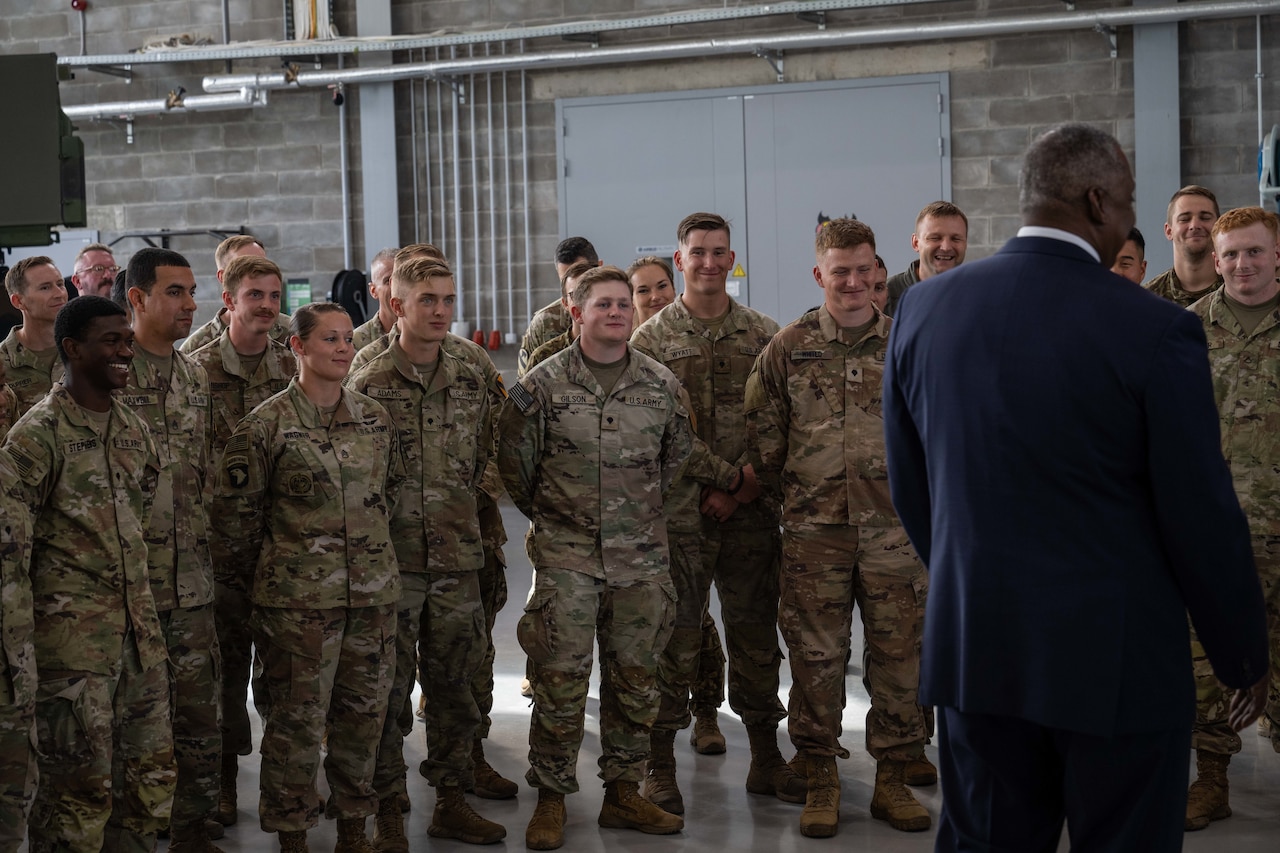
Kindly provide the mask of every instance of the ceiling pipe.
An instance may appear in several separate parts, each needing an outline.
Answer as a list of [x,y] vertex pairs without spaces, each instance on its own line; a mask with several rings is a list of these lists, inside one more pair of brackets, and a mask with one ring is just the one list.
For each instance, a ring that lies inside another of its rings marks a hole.
[[266,106],[268,102],[268,91],[242,88],[234,92],[203,95],[187,95],[181,90],[171,92],[166,97],[157,99],[112,102],[87,105],[65,106],[61,110],[70,120],[106,120],[123,119],[130,120],[141,115],[214,111]]
[[629,46],[576,49],[423,62],[373,68],[306,71],[291,67],[283,72],[204,76],[203,87],[208,93],[246,88],[271,89],[385,82],[422,77],[441,79],[466,74],[668,60],[692,59],[729,54],[757,55],[763,51],[779,51],[997,36],[1084,29],[1112,30],[1117,27],[1213,18],[1250,17],[1280,13],[1280,0],[1237,0],[1233,2],[1182,4],[1168,6],[1070,12],[953,22],[931,22],[761,36],[703,39]]

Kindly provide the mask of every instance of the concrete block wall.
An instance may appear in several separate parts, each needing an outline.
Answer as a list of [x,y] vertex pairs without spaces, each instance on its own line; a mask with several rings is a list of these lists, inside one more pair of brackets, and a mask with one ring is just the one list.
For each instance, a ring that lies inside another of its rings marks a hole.
[[[775,72],[764,61],[747,56],[678,62],[531,71],[525,75],[527,127],[520,128],[521,73],[506,74],[508,127],[502,127],[502,77],[492,78],[492,106],[483,77],[467,78],[468,102],[459,108],[460,180],[453,175],[452,88],[433,81],[396,84],[397,178],[401,241],[436,240],[462,272],[465,314],[482,328],[519,333],[530,311],[555,297],[558,288],[549,260],[558,235],[554,108],[556,98],[772,84]],[[338,113],[325,90],[272,91],[267,109],[137,118],[130,144],[121,122],[78,124],[86,145],[90,224],[111,241],[127,231],[243,226],[261,238],[289,276],[308,277],[320,296],[344,264]],[[1061,120],[1100,123],[1132,151],[1134,124],[1131,32],[1121,28],[1114,60],[1107,39],[1091,30],[794,52],[785,57],[788,82],[948,72],[951,80],[953,199],[971,215],[971,259],[990,253],[1014,232],[1018,223],[1016,177],[1023,150],[1038,131]],[[1183,170],[1176,183],[1198,181],[1214,188],[1225,207],[1256,203],[1255,21],[1251,18],[1180,24]],[[0,50],[80,54],[82,21],[87,54],[123,53],[153,39],[187,33],[221,42],[221,8],[205,0],[93,3],[83,17],[68,6],[0,0]],[[682,3],[640,0],[390,0],[396,34],[489,30],[597,18],[629,18],[696,8],[723,8],[718,0]],[[132,83],[83,69],[60,89],[66,105],[161,97],[178,85],[199,94],[202,76],[226,71],[220,63],[135,65]],[[964,0],[829,13],[828,28],[1061,13],[1058,0]],[[786,15],[769,18],[601,34],[601,45],[812,29]],[[359,88],[347,94],[353,264],[363,268],[378,246],[363,246],[359,122]],[[233,41],[278,38],[283,30],[282,0],[229,0]],[[207,296],[215,297],[211,236],[175,239],[172,247],[189,255]],[[1274,103],[1280,63],[1275,19],[1263,19],[1263,104]],[[337,4],[339,31],[355,33],[355,0]],[[508,51],[560,49],[568,43],[550,39],[504,46]],[[276,60],[236,61],[233,71],[275,70]],[[1128,5],[1120,0],[1084,0],[1078,9]],[[489,107],[494,114],[493,175],[489,175]],[[401,62],[434,58],[433,50],[394,57]],[[119,245],[122,260],[142,243],[128,239]],[[891,129],[893,115],[867,117]],[[1159,223],[1138,223],[1158,240]],[[453,214],[456,193],[463,216]],[[491,204],[490,180],[499,183]]]

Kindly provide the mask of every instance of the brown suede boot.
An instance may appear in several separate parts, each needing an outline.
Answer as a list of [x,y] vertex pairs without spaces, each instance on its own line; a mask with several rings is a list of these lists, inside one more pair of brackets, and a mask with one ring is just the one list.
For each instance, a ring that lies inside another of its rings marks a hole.
[[234,825],[238,820],[237,807],[238,756],[233,753],[224,753],[222,761],[219,799],[217,809],[213,818],[225,826]]
[[938,773],[936,768],[924,754],[906,762],[904,770],[904,781],[908,786],[917,787],[935,785],[938,780]]
[[1188,831],[1197,831],[1206,828],[1210,822],[1224,819],[1232,814],[1229,802],[1229,787],[1227,773],[1230,757],[1197,749],[1196,755],[1197,778],[1189,786],[1184,829]]
[[874,818],[887,821],[891,827],[900,831],[913,832],[929,830],[931,823],[931,817],[906,786],[904,780],[905,762],[893,759],[881,759],[877,764],[876,779],[870,810]]
[[375,819],[375,828],[372,846],[380,853],[409,853],[409,846],[405,835],[403,814],[397,794],[381,799]]
[[487,799],[502,800],[515,797],[519,789],[517,783],[501,776],[487,761],[484,754],[482,740],[476,739],[473,744],[472,756],[474,785],[473,790],[476,796]]
[[644,798],[668,812],[675,815],[682,815],[684,811],[683,799],[676,782],[676,765],[674,751],[675,732],[655,729],[651,735],[651,749],[648,762],[643,794]]
[[691,732],[690,741],[696,752],[705,755],[725,754],[726,750],[726,740],[719,728],[717,713],[713,710],[695,717]]
[[338,818],[337,823],[337,842],[333,853],[378,853],[365,835],[365,818]]
[[306,837],[306,831],[281,831],[277,833],[280,849],[280,853],[310,853]]
[[751,753],[751,761],[745,786],[750,793],[772,795],[783,801],[801,804],[806,802],[808,784],[783,760],[777,744],[776,727],[754,727],[747,727]]
[[837,834],[839,820],[840,782],[834,756],[822,756],[806,755],[804,761],[806,769],[807,793],[805,804],[800,820],[801,835],[818,838],[832,837]]
[[476,812],[466,800],[462,789],[456,785],[436,788],[437,799],[428,833],[431,837],[444,838],[454,838],[470,844],[493,844],[506,837],[506,829],[499,824],[485,819]]
[[534,811],[526,830],[526,848],[534,850],[551,850],[560,848],[564,842],[563,834],[566,817],[565,798],[564,794],[539,788],[538,800]]
[[650,834],[673,834],[681,831],[684,825],[682,819],[651,803],[640,794],[638,783],[629,781],[615,780],[606,784],[606,791],[598,821],[600,826],[608,828],[627,828]]
[[[168,849],[172,853],[225,853],[220,848],[213,844],[209,837],[204,820],[199,820],[185,826],[173,825],[171,839]],[[217,824],[220,829],[222,824]]]

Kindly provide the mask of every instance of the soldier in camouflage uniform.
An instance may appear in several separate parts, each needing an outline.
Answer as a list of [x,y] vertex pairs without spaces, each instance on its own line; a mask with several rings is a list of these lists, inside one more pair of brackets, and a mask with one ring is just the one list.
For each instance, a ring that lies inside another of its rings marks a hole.
[[[267,259],[251,255],[230,261],[223,277],[224,300],[229,302],[228,326],[219,336],[191,354],[192,360],[206,370],[211,400],[208,459],[215,465],[240,420],[258,405],[286,388],[296,369],[293,353],[269,337],[281,298],[282,280],[279,268]],[[236,573],[220,537],[210,541],[214,570],[215,625],[221,658],[222,760],[217,820],[228,826],[237,822],[238,756],[251,754],[252,744],[247,699],[252,657],[249,592],[244,576]],[[265,709],[266,693],[255,689],[255,702],[262,713]]]
[[824,304],[785,327],[766,346],[746,387],[746,408],[750,450],[765,491],[782,504],[783,546],[779,624],[789,650],[793,682],[789,705],[789,732],[798,754],[805,758],[809,788],[800,828],[805,836],[830,837],[838,827],[840,785],[835,758],[849,756],[839,743],[845,698],[844,678],[855,601],[862,615],[870,656],[871,709],[867,719],[867,749],[878,765],[871,814],[904,831],[928,830],[931,818],[904,785],[905,764],[923,756],[925,729],[917,695],[927,577],[893,509],[888,488],[880,399],[885,350],[891,321],[872,304],[876,249],[871,229],[857,220],[835,219],[817,232],[815,276],[824,293]]
[[354,330],[353,343],[357,353],[371,343],[390,332],[396,321],[396,317],[390,305],[390,295],[391,277],[397,249],[391,248],[384,248],[377,253],[371,261],[368,286],[369,293],[378,307],[373,316]]
[[36,256],[20,260],[11,267],[4,279],[11,303],[22,313],[23,325],[13,328],[0,345],[0,358],[6,366],[6,383],[16,398],[18,415],[24,413],[47,394],[54,383],[62,378],[63,366],[58,357],[53,331],[56,314],[67,301],[67,293],[60,273],[49,257]]
[[30,853],[65,851],[143,853],[154,848],[157,831],[169,823],[175,776],[165,641],[147,577],[147,545],[144,536],[161,461],[145,423],[111,393],[126,385],[133,336],[122,308],[99,296],[82,296],[64,306],[54,326],[67,377],[12,427],[4,449],[21,481],[24,498],[33,513],[32,580],[35,656],[39,677],[36,704],[41,780],[30,820]]
[[572,312],[582,329],[574,345],[531,370],[511,392],[500,423],[499,470],[516,505],[534,524],[537,583],[518,628],[520,643],[536,666],[527,781],[539,790],[539,800],[525,834],[530,849],[553,849],[563,845],[564,795],[578,790],[576,771],[594,644],[598,635],[602,659],[600,699],[601,776],[607,784],[599,824],[657,834],[680,832],[684,822],[641,797],[638,790],[659,698],[656,686],[656,664],[671,635],[675,604],[668,557],[664,497],[690,452],[691,434],[675,376],[627,344],[631,323],[630,284],[616,267],[603,267],[583,275],[573,294]]
[[562,288],[562,297],[536,311],[522,338],[518,353],[517,376],[522,376],[530,369],[529,358],[540,346],[568,330],[572,324],[567,301],[564,297],[563,284],[566,271],[576,263],[585,262],[598,267],[601,262],[593,245],[585,237],[569,237],[557,245],[553,258],[557,276]]
[[779,327],[772,319],[731,299],[726,292],[726,278],[734,266],[728,224],[716,214],[695,212],[679,223],[675,265],[685,276],[685,289],[679,298],[633,332],[632,345],[674,371],[692,400],[691,416],[697,432],[688,475],[701,485],[702,575],[714,579],[719,595],[729,661],[728,700],[747,728],[753,758],[746,781],[748,791],[803,803],[806,790],[804,781],[782,760],[775,731],[785,713],[778,698],[780,653],[777,640],[779,509],[775,500],[762,495],[747,453],[743,397],[747,378],[757,357]]
[[252,629],[269,698],[261,747],[260,823],[264,831],[278,833],[282,852],[306,851],[306,831],[317,823],[322,809],[315,782],[323,737],[328,733],[325,766],[330,795],[324,812],[338,821],[338,853],[366,853],[365,817],[377,810],[373,784],[374,758],[386,711],[393,673],[396,603],[401,581],[389,530],[390,504],[404,474],[395,424],[380,403],[342,386],[353,351],[351,320],[343,308],[333,303],[316,303],[294,312],[292,342],[300,373],[287,389],[261,405],[242,421],[227,444],[220,466],[212,519],[227,541],[234,571],[252,578]]
[[[492,405],[502,388],[487,386],[484,374],[442,349],[452,319],[455,287],[450,269],[436,259],[414,258],[395,263],[391,287],[399,334],[394,343],[351,378],[348,385],[387,406],[398,434],[406,465],[406,478],[392,498],[395,508],[391,523],[403,585],[398,606],[396,652],[390,708],[400,710],[412,689],[416,660],[430,693],[426,711],[429,780],[438,793],[429,835],[490,844],[506,836],[504,828],[477,815],[462,794],[474,785],[472,754],[481,717],[472,686],[486,654],[485,619],[479,576],[484,561],[475,497],[493,449]],[[375,781],[379,801],[376,840],[381,850],[407,851],[399,803],[405,791],[404,736],[394,712],[383,725]]]
[[0,652],[3,663],[0,667],[0,853],[15,853],[26,839],[27,818],[36,789],[37,771],[35,708],[37,685],[33,639],[33,612],[31,582],[28,571],[31,545],[31,516],[22,499],[18,475],[11,465],[7,454],[0,453]]
[[1174,266],[1142,285],[1157,295],[1186,307],[1220,287],[1223,281],[1214,265],[1211,229],[1220,212],[1217,200],[1213,192],[1203,186],[1189,185],[1181,188],[1172,196],[1167,209],[1167,219],[1164,230],[1167,239],[1172,242],[1174,251]]
[[[249,235],[234,235],[222,241],[215,251],[216,276],[223,289],[224,307],[220,308],[213,319],[193,331],[181,345],[181,352],[192,354],[209,343],[218,339],[230,325],[230,315],[234,308],[228,297],[226,282],[226,271],[232,261],[240,257],[266,258],[265,248],[258,239]],[[289,318],[277,310],[270,331],[271,339],[287,347],[290,332]]]
[[0,357],[0,443],[7,435],[8,431],[21,414],[18,408],[18,400],[13,390],[8,387],[6,376],[7,370],[4,359]]
[[209,392],[206,371],[173,347],[188,333],[196,306],[194,276],[187,260],[176,252],[147,246],[131,256],[126,274],[114,282],[114,301],[133,310],[134,352],[126,387],[115,395],[147,424],[164,463],[156,485],[156,497],[146,530],[149,580],[169,654],[170,695],[173,702],[174,743],[178,774],[173,808],[171,853],[215,853],[219,849],[209,842],[210,828],[220,837],[222,825],[212,821],[218,802],[222,745],[219,714],[220,668],[213,608],[213,583],[205,492],[208,466]]
[[[1191,308],[1204,322],[1215,395],[1219,407],[1223,453],[1229,465],[1239,501],[1249,521],[1255,561],[1266,601],[1271,646],[1269,687],[1265,710],[1273,748],[1280,752],[1280,475],[1280,305],[1280,286],[1277,282],[1277,216],[1256,206],[1227,211],[1211,228],[1216,268],[1226,284],[1193,304]],[[1207,656],[1193,633],[1193,659],[1197,690],[1197,714],[1191,742],[1196,751],[1197,778],[1189,788],[1185,829],[1198,830],[1231,814],[1227,774],[1230,757],[1242,748],[1240,737],[1227,722],[1231,694],[1215,677]],[[1265,678],[1258,690],[1268,690]]]

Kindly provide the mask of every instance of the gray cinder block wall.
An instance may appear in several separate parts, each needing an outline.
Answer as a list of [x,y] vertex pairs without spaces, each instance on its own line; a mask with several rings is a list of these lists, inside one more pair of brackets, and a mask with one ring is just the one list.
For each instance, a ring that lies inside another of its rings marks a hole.
[[[396,83],[397,171],[400,241],[437,240],[467,281],[465,312],[480,328],[492,329],[494,281],[498,327],[518,334],[530,311],[554,298],[558,289],[549,260],[558,237],[554,113],[555,98],[773,83],[776,74],[762,59],[726,57],[688,61],[530,71],[525,76],[527,130],[520,132],[522,74],[505,74],[508,129],[501,129],[503,77],[466,79],[469,101],[459,108],[461,179],[454,185],[451,87],[431,80]],[[271,92],[265,109],[137,117],[127,142],[125,122],[77,122],[86,150],[90,224],[110,241],[127,232],[179,228],[245,228],[262,239],[288,276],[309,278],[321,297],[344,262],[338,111],[324,88]],[[1132,151],[1134,132],[1132,33],[1121,28],[1114,60],[1107,38],[1090,30],[793,52],[786,56],[786,80],[796,82],[946,71],[951,74],[953,200],[971,216],[971,258],[991,253],[1017,229],[1017,168],[1028,141],[1045,126],[1068,119],[1099,123]],[[1185,22],[1179,25],[1182,175],[1170,176],[1170,188],[1192,181],[1212,186],[1225,207],[1256,203],[1255,19]],[[156,38],[185,34],[222,41],[221,6],[205,0],[95,3],[82,15],[61,4],[0,0],[0,50],[80,55],[82,23],[87,55],[122,54]],[[680,10],[722,8],[723,3],[650,0],[391,0],[392,24],[396,35],[489,30],[599,18],[634,18]],[[82,68],[60,88],[64,105],[162,97],[178,86],[198,95],[204,75],[225,73],[223,62],[134,65],[132,82]],[[975,0],[830,12],[829,28],[1063,12],[1058,0]],[[812,29],[788,15],[602,34],[602,45]],[[377,246],[363,246],[358,87],[346,92],[353,265],[364,269]],[[229,0],[232,42],[279,38],[283,31],[282,0]],[[191,258],[210,310],[217,296],[212,257],[215,237],[174,238],[173,247]],[[1263,104],[1273,102],[1280,63],[1275,18],[1263,18]],[[355,33],[355,0],[338,0],[335,12],[340,33]],[[557,38],[488,48],[535,52],[568,46]],[[278,60],[236,60],[235,73],[277,70]],[[448,48],[395,55],[395,62],[421,61],[449,54]],[[1161,222],[1140,222],[1150,240],[1162,240]],[[129,238],[118,245],[121,261],[143,243]],[[493,175],[489,175],[489,113],[494,114]],[[1079,3],[1079,9],[1129,5],[1106,1]],[[894,116],[867,116],[891,132]],[[525,298],[526,273],[532,281],[532,299]],[[881,240],[906,240],[908,235],[881,235]],[[490,202],[490,179],[500,184]],[[455,193],[463,216],[454,216]]]

